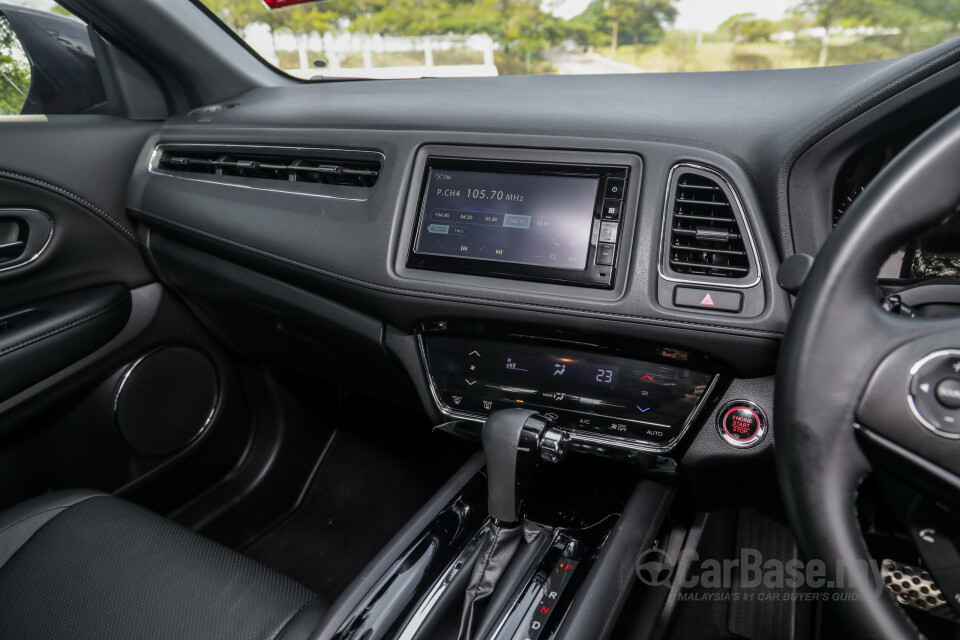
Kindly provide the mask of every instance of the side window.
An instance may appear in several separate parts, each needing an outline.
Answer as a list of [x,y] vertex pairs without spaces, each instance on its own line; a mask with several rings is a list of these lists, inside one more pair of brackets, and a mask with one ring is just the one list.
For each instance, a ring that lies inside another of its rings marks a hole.
[[106,112],[106,95],[96,62],[87,25],[53,3],[36,3],[53,6],[49,11],[0,3],[0,115],[37,114],[74,114]]
[[29,91],[31,78],[29,61],[10,23],[5,16],[0,15],[0,74],[2,82],[0,86],[0,115],[13,115],[20,114]]

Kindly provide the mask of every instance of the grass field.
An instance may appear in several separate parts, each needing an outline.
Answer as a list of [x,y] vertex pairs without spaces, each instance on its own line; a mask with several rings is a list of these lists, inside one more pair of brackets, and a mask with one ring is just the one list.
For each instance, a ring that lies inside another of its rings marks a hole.
[[[694,33],[671,32],[657,45],[621,45],[612,58],[623,63],[632,64],[648,72],[712,71],[812,67],[816,66],[821,42],[817,39],[807,37],[784,43],[768,42],[734,44],[728,41],[718,41],[708,36],[698,47]],[[901,36],[850,37],[832,38],[828,59],[828,65],[847,64],[895,57],[906,53]],[[494,53],[499,75],[541,74],[556,71],[549,63],[533,58],[528,62],[499,50]],[[402,67],[424,65],[424,55],[420,51],[372,53],[373,67]],[[483,53],[462,49],[434,52],[434,65],[482,65]],[[914,35],[909,51],[918,51],[953,37],[958,33],[938,30]],[[281,68],[295,68],[299,65],[297,52],[282,51],[278,53]],[[350,53],[342,62],[343,68],[363,68],[363,58],[361,53]],[[602,56],[610,56],[610,47],[597,47],[596,52]],[[310,51],[309,60],[322,59],[324,53]]]
[[[743,70],[809,67],[816,66],[821,42],[813,38],[800,38],[792,42],[778,43],[774,42],[746,43],[719,42],[706,40],[699,47],[693,34],[675,32],[668,34],[658,45],[620,46],[613,57],[617,61],[632,64],[651,72]],[[827,65],[847,64],[895,57],[905,53],[900,37],[886,36],[868,37],[836,37],[831,39]],[[937,32],[915,40],[909,50],[922,50],[957,34]],[[601,47],[596,50],[600,55],[609,56],[610,47]]]

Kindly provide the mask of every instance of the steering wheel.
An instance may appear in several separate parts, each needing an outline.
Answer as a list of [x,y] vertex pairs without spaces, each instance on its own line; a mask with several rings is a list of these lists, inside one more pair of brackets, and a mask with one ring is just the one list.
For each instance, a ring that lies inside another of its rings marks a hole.
[[833,581],[844,619],[858,638],[915,638],[920,634],[892,596],[887,593],[877,572],[868,569],[870,558],[858,521],[856,503],[860,482],[876,467],[882,466],[960,501],[960,417],[955,428],[951,417],[960,411],[943,404],[951,399],[953,383],[938,395],[938,382],[954,376],[960,382],[960,350],[960,328],[960,318],[910,318],[883,310],[876,282],[881,265],[902,244],[956,214],[960,201],[960,110],[956,109],[898,154],[851,206],[818,255],[802,287],[781,350],[777,379],[775,452],[779,478],[792,528],[804,557],[825,562],[827,584]]

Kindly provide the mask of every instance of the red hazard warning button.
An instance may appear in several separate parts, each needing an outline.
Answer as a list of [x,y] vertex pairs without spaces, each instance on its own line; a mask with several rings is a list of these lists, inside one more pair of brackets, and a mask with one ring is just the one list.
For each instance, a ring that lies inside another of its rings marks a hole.
[[680,307],[686,307],[717,311],[731,312],[735,313],[741,310],[743,301],[742,293],[733,291],[714,290],[686,287],[676,287],[674,295],[674,304]]

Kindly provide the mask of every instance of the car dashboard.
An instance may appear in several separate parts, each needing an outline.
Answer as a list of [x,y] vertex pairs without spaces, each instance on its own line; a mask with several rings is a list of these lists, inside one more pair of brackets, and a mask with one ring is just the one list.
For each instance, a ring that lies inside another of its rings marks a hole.
[[[610,456],[650,456],[675,466],[687,453],[711,460],[761,459],[770,450],[771,378],[792,302],[775,278],[782,260],[796,253],[815,254],[834,224],[838,207],[872,175],[859,168],[883,144],[904,144],[930,120],[952,108],[953,66],[910,86],[897,84],[935,50],[912,57],[851,67],[743,73],[644,75],[627,84],[615,77],[336,82],[254,91],[171,120],[146,143],[133,174],[127,201],[156,269],[241,353],[427,410],[435,422],[467,435],[494,410],[525,405],[551,415],[570,441]],[[729,425],[738,415],[751,424],[738,432]],[[868,106],[864,95],[888,95]]]

